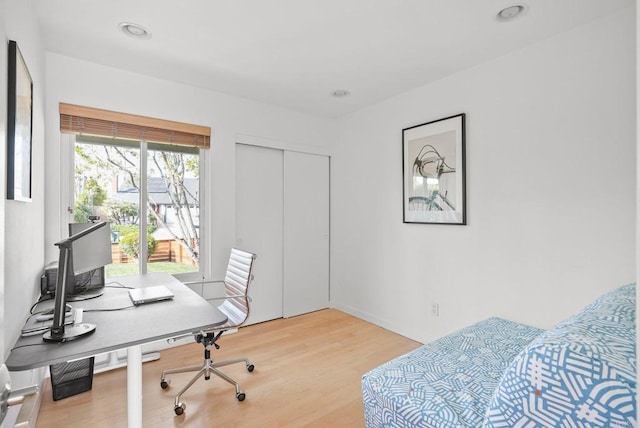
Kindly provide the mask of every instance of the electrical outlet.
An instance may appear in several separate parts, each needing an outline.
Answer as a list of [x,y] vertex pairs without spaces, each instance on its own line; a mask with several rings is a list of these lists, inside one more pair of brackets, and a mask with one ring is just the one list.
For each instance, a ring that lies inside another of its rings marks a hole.
[[431,306],[431,315],[437,317],[439,316],[439,304],[437,303],[432,303]]

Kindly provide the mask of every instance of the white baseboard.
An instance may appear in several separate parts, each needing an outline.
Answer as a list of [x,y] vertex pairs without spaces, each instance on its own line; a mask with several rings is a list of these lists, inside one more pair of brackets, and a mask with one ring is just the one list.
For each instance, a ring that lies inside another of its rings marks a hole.
[[331,307],[376,325],[390,331],[404,336],[402,328],[386,320],[367,312],[364,312],[351,306],[339,304],[335,302],[331,302]]

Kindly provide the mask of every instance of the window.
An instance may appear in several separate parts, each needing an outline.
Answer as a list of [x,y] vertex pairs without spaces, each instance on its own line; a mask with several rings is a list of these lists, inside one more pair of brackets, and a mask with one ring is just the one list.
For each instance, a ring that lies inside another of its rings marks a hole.
[[[201,273],[200,257],[202,231],[200,227],[201,187],[201,159],[208,144],[209,136],[205,140],[196,135],[178,135],[173,131],[138,126],[135,130],[130,123],[122,126],[122,122],[64,114],[69,106],[61,104],[61,132],[71,134],[69,138],[73,144],[73,222],[86,222],[95,216],[112,223],[113,264],[107,267],[107,277],[159,271],[175,274]],[[125,115],[128,120],[141,117]],[[92,115],[96,109],[89,109]],[[134,135],[143,137],[137,140]]]

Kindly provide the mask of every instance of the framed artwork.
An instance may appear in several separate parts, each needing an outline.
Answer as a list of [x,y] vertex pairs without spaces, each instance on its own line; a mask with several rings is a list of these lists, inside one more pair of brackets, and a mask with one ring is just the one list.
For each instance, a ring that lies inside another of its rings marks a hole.
[[32,113],[33,85],[31,77],[25,62],[15,41],[9,41],[8,58],[8,97],[7,146],[7,199],[23,201],[31,201],[32,191]]
[[465,113],[406,128],[402,130],[403,150],[403,196],[404,204],[403,223],[416,223],[462,225],[466,225],[465,162]]

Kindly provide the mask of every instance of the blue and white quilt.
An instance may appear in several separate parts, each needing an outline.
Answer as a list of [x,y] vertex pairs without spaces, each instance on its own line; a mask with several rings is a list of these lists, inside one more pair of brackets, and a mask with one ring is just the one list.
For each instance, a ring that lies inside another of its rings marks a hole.
[[434,341],[378,367],[363,376],[362,385],[366,425],[368,428],[383,427],[421,427],[438,428],[479,427],[483,423],[489,403],[501,377],[513,359],[524,347],[541,334],[543,330],[498,318],[490,318]]
[[562,322],[533,341],[517,356],[506,371],[491,401],[483,427],[488,428],[557,428],[631,428],[637,426],[636,399],[635,285],[631,284],[617,289],[603,296],[572,317]]

